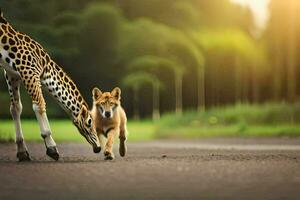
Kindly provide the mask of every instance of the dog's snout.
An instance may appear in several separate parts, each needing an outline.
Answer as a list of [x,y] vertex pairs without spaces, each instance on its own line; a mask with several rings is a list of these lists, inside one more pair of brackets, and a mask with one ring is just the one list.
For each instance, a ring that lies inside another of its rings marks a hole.
[[109,118],[110,116],[111,118],[111,113],[109,112],[105,112],[105,117]]

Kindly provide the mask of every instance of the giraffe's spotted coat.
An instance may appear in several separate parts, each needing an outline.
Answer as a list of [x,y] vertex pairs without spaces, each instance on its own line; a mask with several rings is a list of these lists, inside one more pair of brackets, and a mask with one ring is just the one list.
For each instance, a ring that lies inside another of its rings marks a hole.
[[61,105],[64,109],[71,113],[73,117],[77,117],[82,106],[83,105],[87,106],[79,91],[74,83],[62,69],[53,61],[40,44],[36,42],[28,36],[15,30],[7,23],[3,23],[0,27],[0,59],[7,64],[6,71],[17,73],[20,77],[33,101],[40,106],[41,110],[45,110],[45,102],[42,95],[41,86],[44,86],[48,91]]
[[[23,136],[20,124],[20,115],[22,111],[22,106],[19,95],[19,85],[22,82],[26,89],[32,100],[34,110],[40,125],[41,133],[44,139],[47,147],[51,145],[55,147],[55,143],[51,136],[51,133],[46,114],[46,104],[42,92],[42,85],[67,112],[73,120],[74,125],[78,128],[79,131],[93,147],[94,151],[99,149],[99,142],[96,136],[96,132],[93,123],[88,123],[92,118],[87,104],[81,95],[75,84],[65,72],[50,57],[40,44],[28,36],[15,30],[3,17],[0,9],[0,67],[3,67],[5,71],[5,76],[8,87],[11,100],[11,112],[17,128],[16,133],[16,140],[23,140]],[[18,153],[28,159],[28,152],[24,143],[22,148],[18,148]]]

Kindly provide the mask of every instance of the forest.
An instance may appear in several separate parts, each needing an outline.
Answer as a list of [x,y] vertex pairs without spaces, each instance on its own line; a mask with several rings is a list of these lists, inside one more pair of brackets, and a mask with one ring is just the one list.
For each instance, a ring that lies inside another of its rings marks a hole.
[[[0,0],[0,5],[5,17],[13,27],[19,31],[27,34],[40,43],[57,63],[71,76],[90,105],[92,100],[91,90],[96,86],[107,92],[118,86],[122,89],[122,103],[130,118],[149,118],[158,119],[162,113],[176,112],[179,116],[184,111],[195,110],[202,111],[208,109],[240,104],[261,104],[271,102],[294,104],[299,100],[300,55],[299,57],[300,37],[300,0],[271,0],[268,8],[270,17],[263,30],[259,30],[255,24],[253,14],[249,8],[235,4],[228,0],[72,0],[54,0],[50,1],[34,0]],[[2,70],[0,74],[0,117],[9,118],[9,97]],[[50,117],[65,118],[65,114],[45,92],[47,99],[47,110]],[[33,117],[31,102],[23,88],[23,117]]]

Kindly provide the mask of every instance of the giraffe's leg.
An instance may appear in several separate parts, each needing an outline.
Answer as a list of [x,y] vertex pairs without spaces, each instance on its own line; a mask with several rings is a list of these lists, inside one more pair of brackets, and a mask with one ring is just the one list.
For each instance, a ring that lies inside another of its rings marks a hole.
[[46,153],[47,155],[55,160],[58,160],[59,158],[59,153],[57,149],[56,144],[51,135],[51,131],[47,116],[45,109],[42,109],[37,103],[33,103],[33,109],[34,111],[39,124],[42,138],[44,139],[45,145],[47,149]]
[[16,134],[17,153],[17,157],[19,161],[31,161],[28,151],[23,135],[21,125],[21,121],[22,105],[20,97],[19,89],[20,83],[20,78],[16,77],[12,77],[8,75],[5,70],[5,76],[11,100],[10,110],[12,117],[14,121]]
[[40,127],[41,135],[44,140],[47,151],[46,150],[47,155],[55,160],[59,160],[59,153],[56,147],[56,144],[51,135],[51,131],[46,112],[46,106],[44,98],[42,93],[40,79],[36,76],[32,76],[29,82],[25,80],[25,86],[32,99],[33,103],[33,109],[34,111]]

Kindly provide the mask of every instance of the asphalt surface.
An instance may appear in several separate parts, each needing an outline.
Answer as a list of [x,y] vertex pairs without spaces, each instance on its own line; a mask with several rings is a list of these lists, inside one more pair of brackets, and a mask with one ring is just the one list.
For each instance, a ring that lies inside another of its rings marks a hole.
[[123,159],[116,153],[115,161],[104,161],[103,154],[94,154],[88,144],[72,143],[57,144],[62,157],[56,163],[46,156],[43,143],[29,143],[28,145],[33,161],[25,163],[16,162],[16,147],[12,143],[0,143],[0,199],[43,199],[105,199],[109,200],[114,199],[132,200],[139,199],[143,200],[170,199],[208,199],[251,199],[259,200],[300,199],[300,139],[283,138],[279,139],[208,139],[189,141],[157,141],[137,143],[128,143],[128,155]]

